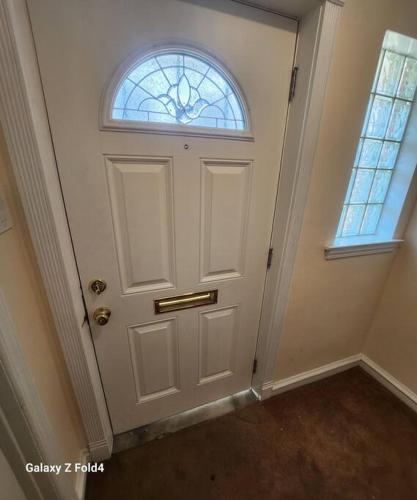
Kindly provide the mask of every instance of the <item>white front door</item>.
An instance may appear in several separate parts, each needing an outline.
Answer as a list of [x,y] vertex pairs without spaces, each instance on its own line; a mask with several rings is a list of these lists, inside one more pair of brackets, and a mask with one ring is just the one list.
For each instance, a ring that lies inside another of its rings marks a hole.
[[[114,431],[118,433],[249,388],[258,332],[268,252],[288,104],[288,95],[297,28],[295,21],[226,0],[127,0],[119,3],[111,0],[28,0],[60,177],[98,362]],[[112,311],[108,323],[102,327],[94,321],[94,310],[104,307]],[[95,278],[104,279],[108,287],[98,296],[88,286]]]

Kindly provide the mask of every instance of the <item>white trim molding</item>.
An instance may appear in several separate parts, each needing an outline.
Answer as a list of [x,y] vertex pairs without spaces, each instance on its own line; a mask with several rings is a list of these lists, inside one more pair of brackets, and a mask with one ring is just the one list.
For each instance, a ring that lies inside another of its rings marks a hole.
[[78,403],[93,459],[99,461],[110,457],[112,446],[112,433],[90,334],[87,326],[83,325],[84,313],[78,277],[58,179],[34,45],[25,0],[0,0],[0,117],[18,189],[57,331]]
[[301,22],[295,65],[299,67],[296,94],[290,108],[277,197],[274,223],[271,243],[274,250],[274,256],[267,276],[256,356],[258,369],[253,378],[253,387],[259,394],[264,386],[272,383],[276,368],[278,349],[285,315],[306,202],[316,149],[329,72],[332,60],[333,48],[342,8],[330,2],[326,1],[308,14]]
[[376,363],[364,354],[361,354],[361,358],[359,364],[365,371],[378,381],[398,398],[402,401],[414,411],[417,413],[417,394],[415,393],[404,384],[398,380]]
[[263,400],[279,394],[317,381],[347,370],[356,366],[360,367],[379,382],[399,399],[417,413],[417,394],[410,389],[363,353],[354,355],[295,375],[277,381],[264,384],[258,395]]
[[400,239],[395,239],[393,240],[380,242],[337,246],[332,246],[332,245],[325,247],[324,254],[326,260],[331,260],[368,255],[388,253],[394,252],[404,241]]
[[361,355],[357,354],[319,367],[275,382],[271,382],[263,385],[262,390],[262,399],[267,399],[267,398],[308,384],[347,370],[358,365],[361,359]]
[[[75,484],[75,489],[78,500],[84,500],[85,496],[86,485],[87,479],[87,472],[81,468],[77,473]],[[83,449],[80,454],[79,462],[82,466],[89,464],[89,452],[87,449]]]
[[[304,0],[230,0],[232,1],[257,8],[265,11],[284,16],[297,20],[302,20],[306,15],[317,7],[317,2],[321,0],[308,1]],[[345,0],[329,0],[329,2],[341,7],[345,5]]]
[[0,289],[0,389],[1,397],[0,420],[0,445],[21,487],[28,499],[39,500],[77,500],[75,489],[68,474],[47,473],[43,474],[31,474],[25,471],[26,463],[62,464],[64,461],[58,448],[54,429],[51,425],[33,381],[17,339],[15,328],[2,292]]

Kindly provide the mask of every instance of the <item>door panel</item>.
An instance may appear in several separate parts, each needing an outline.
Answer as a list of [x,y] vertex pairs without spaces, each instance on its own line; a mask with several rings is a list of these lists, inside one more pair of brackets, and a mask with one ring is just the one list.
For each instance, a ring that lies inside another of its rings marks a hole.
[[122,157],[107,157],[106,161],[114,229],[123,294],[174,287],[174,242],[172,168],[171,159],[162,159]]
[[246,251],[246,239],[249,207],[250,201],[251,162],[215,160],[202,160],[201,215],[201,226],[202,230],[201,245],[201,261],[202,265],[201,276],[201,282],[242,276],[244,272],[244,267]]
[[[118,433],[249,388],[258,329],[288,103],[288,95],[296,37],[297,22],[228,0],[93,0],[27,0],[30,15],[61,182],[96,353],[114,431]],[[194,49],[212,59],[237,82],[250,115],[251,128],[243,138],[228,138],[223,134],[213,136],[189,134],[165,134],[161,123],[158,132],[100,129],[103,103],[111,103],[111,96],[104,97],[112,76],[124,62],[162,45]],[[156,315],[153,300],[218,289],[218,303]],[[97,326],[92,319],[94,310],[104,305],[113,311],[107,326]],[[90,292],[89,282],[97,276],[107,281],[107,288],[101,296]]]
[[167,321],[161,321],[129,328],[129,336],[132,364],[135,381],[137,399],[138,403],[165,396],[179,391],[178,345],[176,320],[174,318]]
[[236,353],[235,348],[236,346],[235,337],[238,327],[238,306],[201,313],[200,314],[200,326],[199,330],[200,338],[200,363],[199,384],[207,383],[232,375],[234,371]]

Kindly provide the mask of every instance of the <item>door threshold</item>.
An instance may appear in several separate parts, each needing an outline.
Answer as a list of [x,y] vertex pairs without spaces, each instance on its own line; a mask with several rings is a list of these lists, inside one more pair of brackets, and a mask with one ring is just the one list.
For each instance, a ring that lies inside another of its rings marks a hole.
[[167,435],[174,433],[182,429],[195,425],[199,423],[219,417],[245,407],[257,401],[258,399],[252,388],[226,397],[180,413],[114,436],[113,454],[132,448],[139,446],[156,439],[160,439]]

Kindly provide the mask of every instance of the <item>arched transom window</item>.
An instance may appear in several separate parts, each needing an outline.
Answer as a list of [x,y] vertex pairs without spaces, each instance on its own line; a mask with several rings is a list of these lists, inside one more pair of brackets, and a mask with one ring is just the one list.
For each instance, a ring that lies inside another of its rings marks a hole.
[[140,60],[126,73],[116,89],[112,105],[111,116],[113,120],[197,126],[241,131],[247,129],[247,120],[243,101],[231,77],[215,63],[201,55],[189,51],[176,49],[152,53]]

